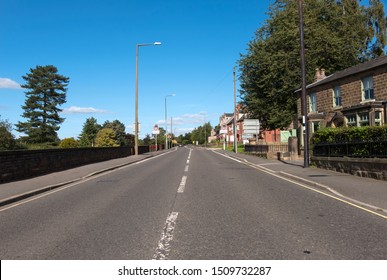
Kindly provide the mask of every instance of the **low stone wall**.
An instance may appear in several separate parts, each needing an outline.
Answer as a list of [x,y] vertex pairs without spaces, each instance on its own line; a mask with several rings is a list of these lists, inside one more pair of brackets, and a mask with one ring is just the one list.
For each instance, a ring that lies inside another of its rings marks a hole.
[[[0,152],[0,183],[19,180],[68,169],[92,163],[129,156],[134,154],[134,147],[115,147],[113,148],[84,148],[62,149],[34,150],[8,151]],[[139,153],[149,152],[149,147],[139,147]]]
[[387,159],[383,158],[360,158],[338,157],[311,157],[311,163],[314,163],[317,167],[340,172],[344,173],[348,173],[354,175],[363,177],[367,177],[382,180],[387,180]]

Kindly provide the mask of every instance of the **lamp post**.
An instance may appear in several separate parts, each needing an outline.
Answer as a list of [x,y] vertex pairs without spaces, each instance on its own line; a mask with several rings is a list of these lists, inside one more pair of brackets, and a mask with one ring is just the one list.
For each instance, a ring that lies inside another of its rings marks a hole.
[[165,132],[166,134],[165,149],[168,149],[168,135],[167,124],[168,126],[167,117],[167,97],[175,96],[177,94],[168,94],[170,95],[166,95],[165,98],[165,118],[166,132]]
[[135,154],[137,157],[138,153],[138,134],[139,130],[138,113],[138,67],[139,51],[139,47],[146,46],[161,45],[161,42],[153,42],[155,43],[147,44],[136,44],[136,83],[135,102]]
[[304,125],[305,132],[304,137],[304,168],[309,168],[309,123],[307,115],[306,92],[306,85],[305,62],[305,57],[304,34],[304,26],[302,6],[302,0],[298,0],[299,25],[300,37],[300,45],[301,67],[301,78],[302,82],[301,103],[302,121]]

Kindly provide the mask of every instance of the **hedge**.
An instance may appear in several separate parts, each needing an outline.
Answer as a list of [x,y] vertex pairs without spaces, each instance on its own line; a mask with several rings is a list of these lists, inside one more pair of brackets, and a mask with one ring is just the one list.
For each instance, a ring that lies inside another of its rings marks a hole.
[[313,144],[326,143],[338,143],[361,142],[370,141],[374,142],[385,141],[387,140],[387,125],[382,126],[374,126],[354,127],[332,128],[323,128],[317,131],[313,134],[312,141]]

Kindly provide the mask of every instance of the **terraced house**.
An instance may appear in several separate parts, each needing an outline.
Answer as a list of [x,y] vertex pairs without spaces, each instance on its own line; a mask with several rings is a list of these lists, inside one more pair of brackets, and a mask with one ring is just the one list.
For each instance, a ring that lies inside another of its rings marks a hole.
[[[307,113],[310,124],[310,132],[312,133],[321,127],[360,126],[368,125],[373,126],[382,125],[387,123],[386,105],[387,103],[387,57],[385,56],[352,67],[328,76],[325,75],[324,69],[316,69],[315,81],[307,86]],[[297,90],[298,98],[297,110],[301,128],[302,117],[301,110],[301,90]]]

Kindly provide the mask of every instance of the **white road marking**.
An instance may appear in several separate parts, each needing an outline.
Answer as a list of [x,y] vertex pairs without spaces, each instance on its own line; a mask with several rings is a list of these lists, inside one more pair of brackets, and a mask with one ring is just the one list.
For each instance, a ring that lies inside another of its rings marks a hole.
[[186,163],[187,164],[191,163],[190,162],[189,158]]
[[184,192],[187,178],[187,176],[183,176],[181,181],[177,192],[179,193],[183,193]]
[[176,224],[176,220],[178,216],[178,212],[171,212],[167,217],[165,226],[161,235],[161,237],[155,252],[153,256],[153,260],[163,260],[167,259],[168,256],[171,249],[171,245],[170,243],[173,239],[173,235]]
[[190,165],[186,165],[185,168],[184,172],[188,172],[189,166]]
[[[360,206],[361,205],[371,207],[374,209],[379,207],[369,205],[365,205],[365,203],[360,202],[360,205],[354,204],[359,202],[357,201],[347,197],[341,196],[342,198],[336,196],[340,196],[335,193],[335,195],[331,195],[322,191],[320,191],[314,188],[298,182],[291,179],[286,178],[278,174],[278,172],[269,169],[262,166],[251,163],[246,160],[243,162],[235,159],[231,157],[215,151],[213,152],[217,154],[238,162],[256,169],[278,178],[294,184],[304,188],[323,195],[331,198],[351,206],[367,212],[380,217],[387,220],[387,216]],[[319,184],[321,187],[325,185]],[[293,177],[298,177],[296,176],[293,175]],[[324,187],[328,188],[327,186]]]

